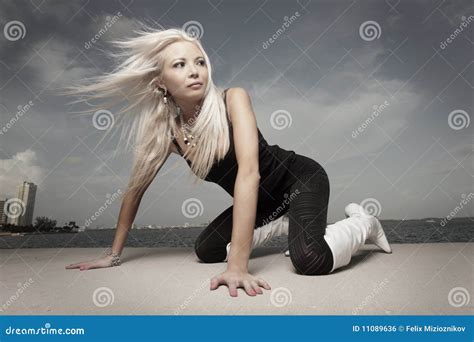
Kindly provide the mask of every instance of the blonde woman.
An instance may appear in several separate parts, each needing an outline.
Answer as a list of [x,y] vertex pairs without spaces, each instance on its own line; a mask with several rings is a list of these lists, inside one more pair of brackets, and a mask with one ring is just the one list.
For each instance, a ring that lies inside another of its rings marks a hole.
[[139,32],[137,37],[116,43],[122,48],[121,54],[115,55],[124,59],[112,73],[94,78],[91,84],[70,88],[70,94],[89,93],[92,99],[111,97],[120,100],[125,96],[130,104],[123,112],[124,131],[128,134],[127,145],[134,136],[134,165],[128,188],[123,198],[113,245],[107,256],[96,260],[68,265],[68,269],[76,268],[83,270],[121,265],[120,257],[143,195],[171,153],[182,156],[198,179],[217,183],[233,197],[233,204],[214,219],[198,238],[195,244],[195,251],[199,260],[206,263],[227,262],[226,271],[212,278],[210,285],[211,291],[225,284],[231,296],[237,296],[237,288],[243,288],[250,297],[263,293],[262,288],[269,290],[271,286],[262,278],[249,274],[248,264],[251,251],[275,235],[288,235],[289,250],[287,254],[297,272],[306,275],[328,274],[349,263],[352,255],[366,240],[371,241],[390,254],[391,250],[378,219],[370,215],[359,205],[352,203],[346,207],[346,219],[327,226],[327,208],[329,200],[329,179],[323,167],[312,159],[267,143],[259,130],[249,94],[245,89],[238,87],[219,89],[213,83],[211,66],[208,56],[199,41],[180,29],[156,30],[148,28]]

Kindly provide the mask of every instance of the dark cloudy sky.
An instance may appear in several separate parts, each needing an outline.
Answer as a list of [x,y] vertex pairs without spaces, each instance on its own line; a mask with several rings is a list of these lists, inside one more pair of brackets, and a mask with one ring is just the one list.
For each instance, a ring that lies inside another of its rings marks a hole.
[[[375,203],[382,219],[402,219],[446,216],[473,190],[473,126],[471,122],[473,105],[473,5],[470,1],[132,1],[3,1],[0,7],[2,33],[0,40],[0,198],[16,196],[16,186],[25,179],[38,184],[35,216],[44,215],[56,218],[60,224],[73,219],[81,226],[114,192],[124,191],[131,169],[131,157],[128,153],[112,154],[117,142],[115,138],[97,145],[105,132],[95,128],[90,117],[73,116],[72,112],[84,109],[83,105],[67,106],[68,98],[57,96],[56,88],[111,70],[113,63],[104,53],[110,49],[109,40],[132,36],[138,20],[156,27],[196,27],[213,64],[215,83],[222,87],[243,86],[251,95],[259,128],[268,142],[315,159],[326,168],[331,182],[329,221],[343,219],[343,207],[350,202]],[[187,175],[189,170],[184,160],[173,153],[145,195],[135,222],[139,225],[158,224],[165,225],[208,222],[233,203],[232,198],[215,184],[208,182],[194,189]],[[115,226],[120,203],[118,201],[96,220],[99,225]],[[90,49],[84,47],[111,18],[120,12],[120,16]],[[183,208],[191,200],[199,204],[199,216],[185,215]],[[30,108],[13,123],[18,108],[31,102]],[[457,216],[474,216],[471,203],[459,212]],[[283,117],[283,127],[276,127],[274,114]],[[368,118],[370,122],[357,134],[353,134]],[[286,19],[291,22],[280,35]],[[374,116],[374,108],[385,107]]]

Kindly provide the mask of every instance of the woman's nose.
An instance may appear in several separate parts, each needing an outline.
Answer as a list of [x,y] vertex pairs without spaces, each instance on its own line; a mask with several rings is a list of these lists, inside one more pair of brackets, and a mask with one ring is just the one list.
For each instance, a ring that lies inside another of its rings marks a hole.
[[191,66],[190,67],[190,72],[191,76],[197,76],[198,74],[198,70],[195,65]]

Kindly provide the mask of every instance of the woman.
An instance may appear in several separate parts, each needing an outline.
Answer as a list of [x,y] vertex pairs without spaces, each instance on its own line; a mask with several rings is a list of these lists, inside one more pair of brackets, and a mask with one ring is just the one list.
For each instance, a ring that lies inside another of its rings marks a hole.
[[139,114],[131,117],[129,129],[125,128],[129,138],[135,136],[135,151],[134,166],[128,189],[123,198],[114,241],[109,255],[98,260],[67,265],[67,269],[76,268],[83,270],[120,265],[120,255],[144,193],[170,154],[175,153],[182,155],[197,178],[217,183],[233,197],[233,205],[222,212],[200,235],[195,244],[195,251],[201,262],[210,263],[227,261],[227,270],[211,279],[210,289],[214,290],[221,285],[227,285],[231,296],[237,296],[237,288],[243,288],[250,297],[263,293],[262,288],[271,289],[266,281],[248,273],[248,262],[251,251],[273,236],[288,235],[289,250],[287,254],[298,273],[308,275],[327,274],[349,263],[351,256],[366,240],[370,240],[387,252],[391,250],[379,221],[354,202],[346,207],[346,219],[326,227],[329,186],[328,176],[320,164],[309,158],[267,143],[258,129],[249,94],[243,88],[229,88],[221,92],[213,83],[209,59],[200,42],[179,29],[159,30],[138,31],[139,36],[123,42],[114,42],[124,49],[120,56],[126,58],[113,73],[97,77],[92,84],[72,88],[71,93],[93,92],[92,98],[117,97],[126,96],[131,104],[125,111],[136,107]]

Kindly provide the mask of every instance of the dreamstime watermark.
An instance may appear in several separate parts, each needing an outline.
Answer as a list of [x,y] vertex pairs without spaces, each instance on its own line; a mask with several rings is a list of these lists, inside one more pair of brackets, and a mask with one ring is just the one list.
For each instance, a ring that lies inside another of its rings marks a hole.
[[26,28],[24,24],[20,21],[14,20],[5,24],[4,29],[4,35],[7,40],[12,41],[16,41],[22,39],[26,36]]
[[352,315],[356,315],[366,306],[374,299],[374,297],[380,293],[388,283],[390,281],[386,278],[382,280],[382,282],[377,285],[364,299],[357,307],[352,310]]
[[34,283],[34,279],[30,278],[29,279],[22,284],[23,283],[18,283],[17,286],[18,288],[13,295],[9,297],[5,303],[0,307],[0,311],[3,312],[17,300],[24,291],[26,289],[32,284]]
[[17,198],[10,198],[5,202],[4,207],[4,213],[8,218],[13,219],[17,218],[23,215],[25,211],[25,204],[21,199]]
[[380,105],[374,105],[372,114],[360,125],[358,126],[356,130],[353,130],[352,134],[352,138],[357,138],[375,119],[376,118],[383,112],[383,110],[389,106],[389,102],[386,100]]
[[98,307],[105,307],[113,304],[114,302],[115,296],[114,298],[114,293],[110,288],[106,287],[100,287],[95,290],[94,291],[92,297],[93,303]]
[[202,25],[200,22],[192,20],[185,23],[182,27],[183,30],[190,36],[196,39],[201,39],[204,33],[204,30]]
[[458,205],[444,218],[440,221],[440,225],[443,227],[453,218],[456,216],[459,211],[463,209],[465,205],[466,205],[471,201],[474,196],[474,193],[470,192],[468,195],[464,194],[461,195],[462,199]]
[[470,118],[469,114],[465,111],[460,109],[456,109],[458,110],[453,110],[448,116],[448,126],[454,130],[458,130],[469,127],[470,122]]
[[272,304],[276,307],[283,307],[288,305],[291,304],[292,300],[292,295],[291,291],[287,288],[283,287],[279,287],[272,290],[270,297],[270,300]]
[[5,328],[5,334],[8,335],[85,335],[85,328],[53,328],[49,322],[44,324],[44,327],[36,328],[30,328],[32,327],[24,328],[17,328],[10,326],[7,328]]
[[291,201],[295,199],[298,194],[300,194],[299,188],[294,191],[296,192],[289,193],[291,194],[289,195],[285,193],[284,196],[285,198],[280,206],[279,206],[273,211],[271,215],[268,216],[268,220],[264,219],[262,226],[268,224],[272,221],[273,221],[275,217],[285,210],[285,208],[289,205]]
[[92,119],[93,125],[96,129],[101,130],[106,130],[113,126],[114,122],[114,116],[110,111],[106,110],[102,109],[104,110],[99,110],[95,112]]
[[270,121],[272,128],[279,130],[282,130],[291,126],[292,122],[292,117],[291,115],[288,111],[281,109],[275,111],[271,114]]
[[[191,118],[184,122],[184,118],[182,122],[181,130],[185,129],[186,130],[191,131],[194,125],[198,118],[199,112],[200,114],[201,106],[197,104],[194,108],[194,112]],[[176,114],[176,117],[180,117],[180,122],[182,117],[181,110],[180,108]],[[172,139],[177,137],[174,133],[170,133]]]
[[[375,216],[379,216],[382,210],[382,207],[379,201],[374,198],[368,198],[363,200],[360,204],[363,209],[370,215]],[[365,214],[364,212],[360,214]]]
[[106,16],[106,22],[103,27],[98,31],[99,32],[93,36],[90,40],[85,42],[84,46],[86,50],[91,48],[93,44],[100,40],[103,35],[123,16],[121,12],[119,10],[115,15],[111,16]]
[[290,26],[290,25],[296,21],[299,16],[300,18],[300,14],[297,10],[293,15],[283,17],[284,21],[280,28],[278,28],[274,34],[267,40],[262,44],[263,49],[266,49],[278,39]]
[[199,199],[195,198],[189,198],[184,201],[181,208],[182,212],[183,215],[188,218],[195,218],[199,216],[202,216],[204,209],[203,204]]
[[469,292],[466,288],[462,287],[453,287],[449,292],[448,297],[448,301],[451,306],[456,307],[461,307],[469,304],[470,302],[470,296]]
[[461,17],[462,21],[458,28],[455,29],[445,40],[440,43],[440,48],[443,50],[451,43],[455,40],[457,36],[461,34],[463,32],[464,28],[467,28],[468,24],[469,24],[474,20],[474,16],[471,15],[467,18],[464,16]]
[[359,34],[362,39],[366,41],[372,41],[376,39],[379,39],[381,35],[381,28],[379,24],[375,21],[365,21],[360,25],[359,30]]
[[117,199],[122,193],[121,189],[118,189],[118,190],[111,195],[112,194],[107,194],[106,196],[107,198],[103,205],[102,204],[99,208],[90,218],[86,219],[85,223],[85,227],[89,227],[93,221],[94,221]]
[[192,292],[192,294],[174,311],[174,315],[179,315],[194,299],[198,294],[198,293],[202,291],[206,285],[207,284],[209,283],[209,279],[207,279],[203,282],[202,282],[200,286]]
[[18,105],[17,107],[17,111],[13,117],[2,127],[0,131],[0,135],[3,135],[8,132],[9,129],[14,126],[14,125],[20,118],[21,117],[29,111],[34,105],[33,101],[29,100],[27,104],[23,105]]

